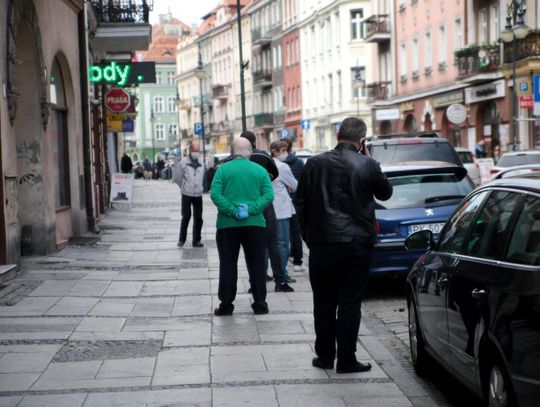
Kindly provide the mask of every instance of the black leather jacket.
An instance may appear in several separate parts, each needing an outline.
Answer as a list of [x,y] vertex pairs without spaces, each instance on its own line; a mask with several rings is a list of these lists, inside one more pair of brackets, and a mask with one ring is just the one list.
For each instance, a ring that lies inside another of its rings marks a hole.
[[312,157],[307,162],[302,173],[295,198],[295,204],[303,238],[308,245],[322,243],[356,242],[371,245],[376,241],[374,202],[374,197],[384,201],[391,197],[393,189],[385,174],[381,170],[378,162],[357,152],[353,145],[346,143],[339,143],[334,150]]

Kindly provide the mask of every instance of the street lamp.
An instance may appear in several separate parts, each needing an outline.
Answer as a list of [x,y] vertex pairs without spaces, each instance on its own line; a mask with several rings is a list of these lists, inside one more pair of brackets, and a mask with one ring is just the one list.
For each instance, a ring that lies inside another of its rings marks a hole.
[[181,147],[180,124],[180,108],[182,100],[179,94],[178,89],[176,93],[175,104],[177,108],[177,114],[178,124],[177,128],[178,136],[178,152],[179,150],[178,159],[182,158],[181,157],[182,150]]
[[155,163],[155,146],[154,135],[155,129],[154,127],[155,117],[153,109],[151,109],[150,117],[151,125],[151,131],[152,151],[152,160],[153,166]]
[[195,70],[195,76],[199,79],[200,89],[200,106],[201,128],[201,133],[203,152],[203,164],[206,168],[206,160],[205,133],[204,122],[203,99],[203,81],[206,76],[206,72],[203,66],[201,51],[199,46],[199,56],[197,68]]
[[524,39],[529,33],[530,29],[524,22],[524,18],[526,11],[526,0],[512,0],[507,7],[507,12],[505,29],[501,34],[502,40],[506,43],[512,43],[512,71],[513,85],[512,90],[511,117],[512,123],[511,127],[512,131],[512,150],[517,151],[518,137],[517,117],[516,63],[516,39]]
[[242,30],[241,11],[241,7],[240,0],[237,0],[237,21],[238,29],[239,47],[240,81],[240,94],[241,108],[242,132],[246,132],[247,128],[246,109],[245,102],[244,74],[244,70],[248,68],[248,62],[244,62],[243,57],[243,51]]

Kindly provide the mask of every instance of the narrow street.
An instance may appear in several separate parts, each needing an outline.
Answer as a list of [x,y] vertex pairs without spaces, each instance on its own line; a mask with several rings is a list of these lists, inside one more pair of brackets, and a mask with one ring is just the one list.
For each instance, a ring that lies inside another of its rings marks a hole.
[[181,208],[177,185],[164,181],[136,181],[134,190],[133,207],[112,209],[100,224],[101,238],[93,245],[71,245],[52,256],[24,258],[23,272],[0,291],[0,406],[292,406],[296,407],[337,406],[452,406],[464,403],[455,397],[469,397],[445,378],[435,375],[426,382],[415,375],[409,361],[405,302],[398,290],[379,282],[366,301],[357,354],[361,361],[373,363],[373,369],[366,373],[340,375],[311,367],[313,344],[312,298],[307,272],[295,273],[294,293],[273,293],[273,283],[268,284],[269,315],[253,316],[245,267],[241,259],[235,314],[231,317],[215,317],[211,311],[217,304],[218,256],[214,238],[216,209],[205,195],[203,238],[205,248],[192,249],[190,234],[185,248],[176,247]]

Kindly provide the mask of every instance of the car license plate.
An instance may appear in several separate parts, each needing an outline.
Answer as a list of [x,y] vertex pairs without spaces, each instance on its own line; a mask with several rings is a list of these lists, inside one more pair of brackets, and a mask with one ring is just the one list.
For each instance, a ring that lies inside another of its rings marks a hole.
[[411,233],[423,230],[430,230],[435,234],[439,234],[443,227],[444,227],[445,223],[431,223],[427,224],[418,224],[409,226],[409,233]]

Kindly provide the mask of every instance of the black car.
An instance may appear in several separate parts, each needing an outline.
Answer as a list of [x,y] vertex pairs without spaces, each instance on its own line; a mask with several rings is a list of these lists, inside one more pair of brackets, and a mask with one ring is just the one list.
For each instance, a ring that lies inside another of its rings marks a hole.
[[427,248],[428,252],[418,259],[407,278],[407,298],[409,314],[409,331],[413,364],[419,373],[425,370],[433,357],[465,384],[487,400],[490,406],[538,406],[540,402],[540,173],[529,173],[525,176],[510,177],[494,181],[473,191],[457,208],[444,227],[437,242],[433,242],[432,232],[428,230],[413,233],[406,239],[406,246],[415,250]]
[[435,137],[426,137],[422,134],[415,137],[411,135],[400,137],[383,138],[381,137],[368,141],[366,144],[370,153],[370,156],[382,164],[388,164],[412,161],[442,161],[461,166],[464,166],[458,154],[453,146],[449,143],[447,139]]

